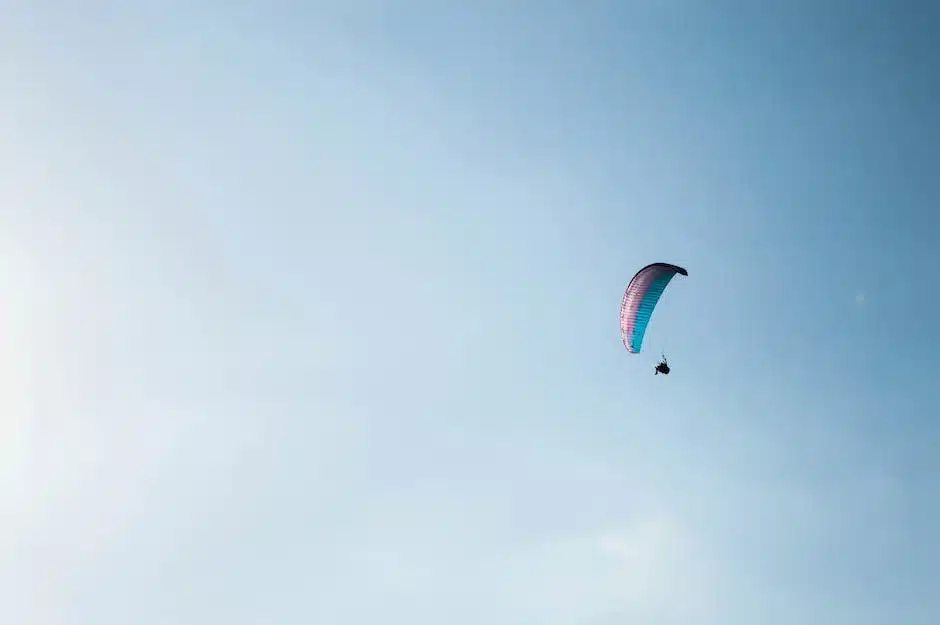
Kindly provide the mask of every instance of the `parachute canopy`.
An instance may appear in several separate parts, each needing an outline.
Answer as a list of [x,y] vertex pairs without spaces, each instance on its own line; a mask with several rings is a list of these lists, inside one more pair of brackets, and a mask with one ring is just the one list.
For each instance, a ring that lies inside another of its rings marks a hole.
[[653,263],[639,270],[629,283],[624,294],[620,310],[620,319],[621,335],[625,348],[632,353],[639,353],[647,327],[654,309],[666,287],[676,274],[688,277],[688,272],[682,267],[665,263]]

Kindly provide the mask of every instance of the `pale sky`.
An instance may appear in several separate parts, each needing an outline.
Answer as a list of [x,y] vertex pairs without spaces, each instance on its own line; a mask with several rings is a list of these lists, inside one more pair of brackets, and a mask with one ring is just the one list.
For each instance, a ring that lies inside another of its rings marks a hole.
[[[935,273],[940,263],[938,12],[919,2],[542,2],[318,1],[7,2],[0,17],[0,623],[33,625],[936,625],[940,620],[940,444]],[[659,303],[640,356],[625,352],[617,329],[620,296],[635,270],[656,260],[685,266]],[[671,376],[651,375],[660,350],[669,354]]]

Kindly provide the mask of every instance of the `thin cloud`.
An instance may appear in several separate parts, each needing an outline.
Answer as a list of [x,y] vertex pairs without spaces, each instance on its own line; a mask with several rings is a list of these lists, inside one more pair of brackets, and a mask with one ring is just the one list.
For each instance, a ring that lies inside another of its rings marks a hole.
[[713,614],[714,572],[702,558],[690,528],[673,517],[649,516],[634,520],[611,530],[550,539],[516,554],[502,569],[506,588],[511,588],[512,611],[525,615],[529,620],[554,623],[573,622],[591,623],[614,616],[624,621],[646,622],[702,618]]

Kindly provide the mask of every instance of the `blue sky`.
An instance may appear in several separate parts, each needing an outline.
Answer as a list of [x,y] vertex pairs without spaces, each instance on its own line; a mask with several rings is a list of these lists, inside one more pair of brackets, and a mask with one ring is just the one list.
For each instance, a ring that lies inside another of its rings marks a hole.
[[[917,2],[516,2],[172,2],[158,3],[10,3],[0,26],[0,507],[0,608],[4,621],[26,625],[300,625],[722,624],[933,625],[940,617],[940,512],[936,375],[938,233],[938,13]],[[624,352],[616,316],[622,291],[637,268],[654,260],[678,263],[690,271],[667,288],[639,356]],[[651,376],[660,349],[670,356],[672,376]]]

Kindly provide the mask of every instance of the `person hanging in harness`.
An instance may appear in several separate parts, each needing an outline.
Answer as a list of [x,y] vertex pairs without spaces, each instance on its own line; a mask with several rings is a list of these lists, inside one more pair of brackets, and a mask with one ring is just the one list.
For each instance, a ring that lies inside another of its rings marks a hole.
[[655,366],[654,371],[654,375],[662,374],[667,375],[670,373],[670,368],[668,364],[667,359],[663,353],[662,361]]

